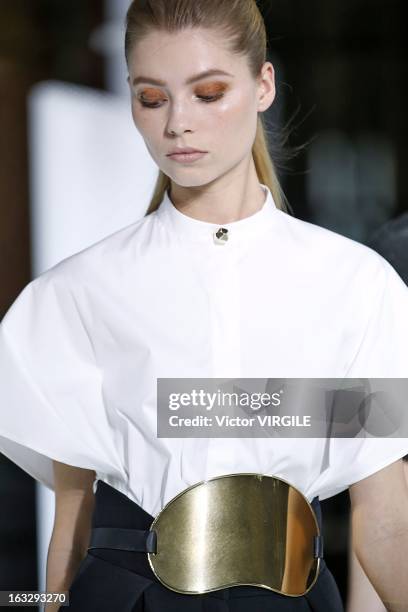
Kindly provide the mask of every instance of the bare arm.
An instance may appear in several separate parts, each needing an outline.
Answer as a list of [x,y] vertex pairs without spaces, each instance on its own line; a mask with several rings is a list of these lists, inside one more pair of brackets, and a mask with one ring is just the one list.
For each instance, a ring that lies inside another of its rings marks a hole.
[[[47,563],[46,588],[48,592],[55,592],[68,591],[80,564],[86,553],[89,542],[94,496],[92,487],[95,476],[95,471],[74,467],[53,461],[55,484],[55,519],[48,552]],[[46,612],[56,612],[61,604],[50,604],[45,607]]]
[[371,612],[387,612],[382,602],[362,568],[353,550],[350,538],[349,557],[349,583],[347,607],[347,612],[361,612],[361,610],[368,610]]
[[354,484],[350,487],[352,535],[356,557],[389,612],[405,612],[408,608],[408,488],[405,480],[402,458],[369,477]]
[[[364,609],[368,609],[372,612],[387,612],[378,595],[362,568],[354,552],[352,538],[350,538],[349,551],[349,583],[347,607],[347,612],[359,612]],[[404,467],[405,479],[408,487],[408,461],[404,461],[403,465]]]

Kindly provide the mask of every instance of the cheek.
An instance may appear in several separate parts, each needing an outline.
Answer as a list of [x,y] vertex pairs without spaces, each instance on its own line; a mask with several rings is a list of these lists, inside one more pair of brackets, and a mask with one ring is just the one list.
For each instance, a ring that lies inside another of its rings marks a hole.
[[152,143],[156,142],[158,140],[162,123],[160,109],[151,110],[141,109],[136,106],[137,102],[132,105],[132,114],[133,122],[145,141]]
[[213,123],[212,132],[217,139],[226,143],[227,138],[230,141],[242,142],[242,146],[247,145],[246,140],[252,137],[257,121],[257,113],[256,102],[247,92],[234,94],[224,100],[220,100],[212,118]]

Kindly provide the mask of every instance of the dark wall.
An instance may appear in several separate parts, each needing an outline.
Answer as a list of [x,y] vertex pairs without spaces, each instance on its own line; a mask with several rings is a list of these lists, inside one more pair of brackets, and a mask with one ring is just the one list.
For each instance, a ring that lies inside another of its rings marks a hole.
[[[393,216],[408,209],[408,181],[405,169],[407,161],[406,132],[406,109],[408,104],[407,71],[406,4],[399,0],[384,3],[379,0],[345,2],[341,0],[297,2],[293,0],[270,0],[261,2],[270,35],[270,50],[281,61],[283,70],[280,75],[278,95],[283,97],[287,118],[300,104],[300,111],[297,120],[303,122],[292,137],[292,145],[300,145],[325,130],[335,128],[343,132],[352,142],[362,133],[373,133],[388,138],[395,149],[397,161],[396,205]],[[306,154],[300,156],[292,166],[295,175],[283,175],[286,192],[298,215],[308,219],[314,218],[304,191],[308,169]]]

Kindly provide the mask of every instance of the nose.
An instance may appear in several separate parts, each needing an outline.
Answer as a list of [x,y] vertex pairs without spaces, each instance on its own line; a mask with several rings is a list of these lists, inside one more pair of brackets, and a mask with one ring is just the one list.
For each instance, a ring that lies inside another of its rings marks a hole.
[[170,108],[169,113],[166,129],[167,133],[172,136],[177,136],[181,135],[186,132],[193,132],[192,125],[192,120],[190,115],[182,104],[174,104],[172,108]]

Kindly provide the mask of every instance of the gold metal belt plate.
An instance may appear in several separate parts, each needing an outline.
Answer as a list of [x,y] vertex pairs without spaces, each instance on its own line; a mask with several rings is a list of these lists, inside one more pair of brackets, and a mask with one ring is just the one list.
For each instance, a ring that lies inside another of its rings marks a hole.
[[148,553],[150,566],[160,582],[173,591],[186,594],[201,594],[232,586],[249,585],[261,587],[290,596],[300,596],[309,591],[316,581],[319,573],[320,559],[315,557],[314,548],[316,536],[320,536],[319,524],[312,507],[302,493],[285,480],[272,476],[250,473],[221,476],[192,485],[170,500],[156,517],[149,529],[157,534],[157,553]]

